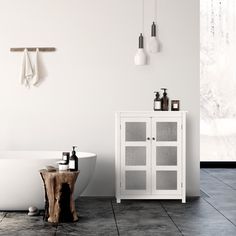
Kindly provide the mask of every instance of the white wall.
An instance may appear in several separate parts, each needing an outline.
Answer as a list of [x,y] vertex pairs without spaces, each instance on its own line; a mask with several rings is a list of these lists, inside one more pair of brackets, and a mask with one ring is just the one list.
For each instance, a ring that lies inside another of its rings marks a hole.
[[[199,4],[197,0],[158,0],[158,21],[163,49],[162,53],[152,56],[150,65],[142,67],[134,67],[133,59],[137,46],[137,40],[140,29],[140,10],[141,1],[133,0],[39,0],[0,0],[1,4],[0,13],[0,76],[1,80],[0,93],[0,109],[1,113],[0,132],[0,148],[10,150],[70,150],[72,145],[78,145],[80,150],[97,153],[98,157],[97,165],[94,177],[85,194],[90,195],[114,195],[114,112],[118,110],[151,110],[154,96],[153,92],[165,85],[169,90],[169,98],[181,99],[181,110],[188,110],[187,139],[187,189],[188,195],[199,195]],[[8,48],[17,46],[52,46],[58,49],[53,53],[45,53],[41,54],[48,76],[40,87],[30,89],[20,86],[19,77],[22,53],[10,53]],[[149,35],[153,12],[153,1],[145,0],[145,25],[146,35]]]

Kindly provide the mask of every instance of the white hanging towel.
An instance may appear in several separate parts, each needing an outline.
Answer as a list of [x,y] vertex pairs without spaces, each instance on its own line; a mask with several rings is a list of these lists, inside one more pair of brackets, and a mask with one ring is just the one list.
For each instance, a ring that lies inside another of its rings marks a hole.
[[39,70],[39,50],[37,47],[36,52],[35,64],[34,73],[34,80],[33,85],[37,85],[37,83],[38,83],[40,79]]
[[24,53],[22,65],[21,79],[21,83],[26,86],[29,87],[30,84],[29,83],[31,79],[32,79],[34,74],[33,71],[29,56],[27,48],[26,50],[25,48]]

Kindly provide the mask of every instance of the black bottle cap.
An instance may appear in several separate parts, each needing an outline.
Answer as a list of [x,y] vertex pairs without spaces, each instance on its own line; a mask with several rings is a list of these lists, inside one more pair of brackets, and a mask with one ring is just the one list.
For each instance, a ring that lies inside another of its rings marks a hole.
[[166,96],[168,94],[166,92],[167,88],[161,88],[161,90],[165,90],[164,91],[163,95]]
[[157,100],[160,96],[159,92],[155,91],[154,93],[155,93]]
[[73,155],[77,154],[76,153],[75,148],[78,146],[72,146],[73,149],[72,154]]

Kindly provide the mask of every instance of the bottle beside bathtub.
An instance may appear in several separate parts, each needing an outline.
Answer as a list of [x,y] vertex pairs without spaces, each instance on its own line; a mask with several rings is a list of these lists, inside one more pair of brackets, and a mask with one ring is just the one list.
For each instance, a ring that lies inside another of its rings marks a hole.
[[76,146],[73,146],[72,154],[71,157],[69,152],[63,152],[62,155],[62,160],[58,162],[59,170],[60,171],[68,171],[66,170],[73,171],[78,171],[78,157],[76,156],[76,152],[75,150]]
[[69,170],[72,171],[78,171],[78,157],[76,156],[76,152],[75,150],[76,146],[73,146],[72,154],[69,159]]
[[68,152],[63,152],[62,155],[62,160],[58,162],[56,163],[58,163],[58,167],[59,171],[67,171],[69,167],[69,161],[70,153]]

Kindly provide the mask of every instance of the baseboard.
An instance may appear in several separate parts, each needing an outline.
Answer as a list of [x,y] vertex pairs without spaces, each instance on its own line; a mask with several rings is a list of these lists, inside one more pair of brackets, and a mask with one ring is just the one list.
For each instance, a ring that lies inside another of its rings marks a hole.
[[204,162],[200,162],[200,168],[236,168],[236,160],[235,162],[231,161],[220,161],[216,162],[212,161],[202,161]]

